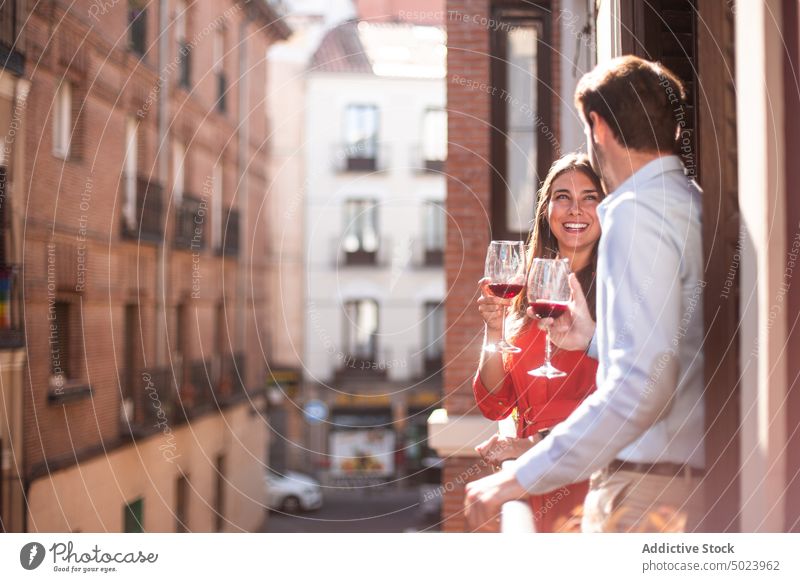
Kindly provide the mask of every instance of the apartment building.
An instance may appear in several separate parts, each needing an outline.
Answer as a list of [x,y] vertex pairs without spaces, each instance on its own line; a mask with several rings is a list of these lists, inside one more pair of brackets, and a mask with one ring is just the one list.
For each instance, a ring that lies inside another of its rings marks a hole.
[[153,3],[134,0],[114,3],[56,1],[32,6],[23,23],[24,78],[30,85],[25,116],[24,164],[18,170],[12,206],[17,217],[12,235],[21,253],[27,364],[23,383],[11,397],[22,404],[12,460],[25,495],[22,523],[14,522],[15,531],[252,531],[263,519],[263,473],[270,433],[264,420],[266,373],[270,359],[268,234],[271,220],[263,205],[268,192],[267,50],[291,33],[269,2],[171,0]]
[[333,479],[365,478],[385,480],[419,473],[427,453],[426,419],[440,400],[445,288],[443,271],[445,179],[443,173],[447,140],[445,101],[445,34],[441,26],[422,26],[385,17],[347,21],[330,30],[321,41],[307,69],[306,125],[305,280],[306,308],[303,402],[315,401],[316,410],[324,410],[307,424],[308,465]]

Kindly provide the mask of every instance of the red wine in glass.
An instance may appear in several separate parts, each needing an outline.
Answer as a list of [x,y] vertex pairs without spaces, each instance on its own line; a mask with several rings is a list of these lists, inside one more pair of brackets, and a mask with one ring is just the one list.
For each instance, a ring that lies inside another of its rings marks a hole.
[[[548,318],[558,318],[566,313],[571,293],[568,280],[570,272],[568,261],[564,259],[551,259],[537,258],[533,260],[529,274],[527,293],[530,307],[536,316],[541,319]],[[552,350],[549,328],[545,344],[545,361],[541,367],[528,371],[530,376],[552,378],[566,376],[566,373],[553,366],[551,362]]]
[[489,284],[488,286],[493,295],[505,299],[510,299],[515,297],[521,293],[525,286],[521,284]]
[[[504,299],[510,299],[520,294],[524,288],[526,256],[524,243],[517,241],[492,241],[487,251],[484,276],[489,279],[489,291],[497,297]],[[513,353],[520,352],[520,348],[508,342],[505,335],[505,322],[507,311],[504,305],[502,312],[501,340],[495,344],[489,344],[484,347],[484,351],[493,352]]]
[[568,303],[564,302],[543,300],[536,300],[531,306],[534,313],[539,319],[549,318],[556,319],[563,315],[568,310]]

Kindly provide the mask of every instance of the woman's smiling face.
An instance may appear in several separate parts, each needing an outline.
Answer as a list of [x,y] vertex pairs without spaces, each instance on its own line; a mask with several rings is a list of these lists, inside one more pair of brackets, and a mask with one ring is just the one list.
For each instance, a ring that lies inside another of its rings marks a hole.
[[584,172],[577,170],[570,170],[557,177],[552,184],[550,200],[548,207],[548,221],[552,232],[559,244],[559,252],[562,256],[578,253],[595,244],[600,238],[601,230],[596,211],[597,206],[601,200],[601,196],[593,182]]

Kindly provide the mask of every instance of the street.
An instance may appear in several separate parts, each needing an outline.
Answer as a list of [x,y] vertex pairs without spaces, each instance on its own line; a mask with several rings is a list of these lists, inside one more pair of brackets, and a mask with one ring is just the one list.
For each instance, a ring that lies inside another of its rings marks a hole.
[[424,531],[438,531],[438,518],[426,517],[420,506],[420,491],[418,487],[403,489],[390,487],[378,488],[324,488],[323,493],[324,500],[322,508],[316,511],[292,515],[274,511],[270,512],[260,531],[266,533],[349,533],[356,532],[379,533],[394,533]]

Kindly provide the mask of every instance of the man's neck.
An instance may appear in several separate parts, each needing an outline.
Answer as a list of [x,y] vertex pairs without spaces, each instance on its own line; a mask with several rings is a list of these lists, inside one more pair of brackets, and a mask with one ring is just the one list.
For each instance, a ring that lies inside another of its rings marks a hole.
[[620,149],[618,155],[607,157],[608,165],[603,175],[608,194],[613,192],[629,178],[646,165],[652,161],[665,156],[672,155],[668,152],[646,152],[631,150]]

